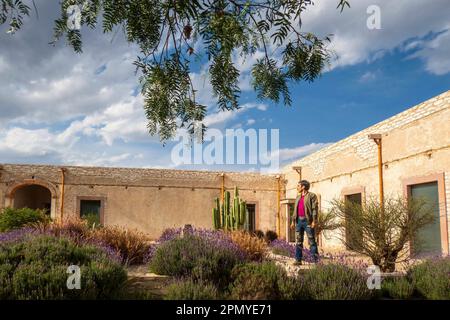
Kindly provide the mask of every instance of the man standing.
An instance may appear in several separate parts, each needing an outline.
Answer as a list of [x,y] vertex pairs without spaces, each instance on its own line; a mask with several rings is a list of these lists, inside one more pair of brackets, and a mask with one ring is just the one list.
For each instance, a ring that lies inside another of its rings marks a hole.
[[317,222],[318,210],[318,203],[317,196],[313,193],[309,192],[310,184],[307,180],[301,180],[296,187],[299,194],[296,199],[293,214],[291,218],[291,228],[295,227],[294,220],[296,223],[296,251],[295,256],[296,260],[295,265],[302,265],[302,253],[304,237],[304,233],[306,232],[308,239],[311,253],[315,262],[317,262],[318,256],[318,250],[314,232],[314,228]]

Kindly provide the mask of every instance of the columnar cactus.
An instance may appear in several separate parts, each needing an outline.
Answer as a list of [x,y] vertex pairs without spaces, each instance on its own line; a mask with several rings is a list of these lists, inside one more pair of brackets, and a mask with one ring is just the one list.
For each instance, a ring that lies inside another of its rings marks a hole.
[[248,216],[248,212],[246,206],[246,202],[239,198],[238,188],[235,186],[234,194],[234,198],[231,202],[230,197],[230,192],[226,190],[224,197],[224,202],[221,204],[218,197],[214,199],[214,206],[216,206],[212,209],[213,219],[213,224],[215,229],[234,230],[243,229],[247,224]]

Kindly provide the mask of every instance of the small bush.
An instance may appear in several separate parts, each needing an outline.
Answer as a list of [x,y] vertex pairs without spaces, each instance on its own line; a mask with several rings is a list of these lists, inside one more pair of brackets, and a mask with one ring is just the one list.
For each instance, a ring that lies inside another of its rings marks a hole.
[[188,279],[180,280],[173,283],[167,288],[167,293],[164,298],[167,300],[214,300],[219,299],[219,294],[217,288],[212,284],[206,282],[200,281],[195,281],[189,277]]
[[382,293],[384,297],[396,299],[408,299],[412,297],[414,292],[414,286],[410,283],[406,277],[387,278],[382,281]]
[[244,231],[238,230],[240,231],[232,231],[230,234],[233,241],[244,251],[245,251],[250,260],[255,261],[262,261],[266,257],[267,253],[267,243],[263,239],[253,236],[249,233]]
[[211,236],[187,235],[183,237],[176,237],[159,245],[154,253],[150,262],[150,269],[157,274],[168,275],[179,277],[193,277],[194,280],[203,280],[212,282],[220,287],[225,286],[229,281],[231,271],[235,265],[245,260],[245,256],[236,244],[231,241],[227,236],[222,233],[217,233],[215,239]]
[[305,276],[305,282],[307,286],[308,293],[311,298],[317,300],[364,300],[372,297],[372,292],[367,288],[366,278],[359,272],[349,267],[338,264],[328,264],[324,265],[318,265],[315,269],[309,270]]
[[[79,246],[68,239],[49,236],[37,236],[25,239],[21,242],[0,244],[0,299],[22,299],[26,300],[45,299],[102,299],[115,297],[120,291],[127,277],[125,270],[118,264],[110,260],[105,252],[93,246]],[[67,268],[72,265],[80,266],[81,276],[81,290],[68,290],[67,285]]]
[[282,279],[278,284],[282,300],[305,300],[310,299],[308,289],[303,276],[299,274],[299,275],[292,277],[291,276],[282,278]]
[[450,257],[437,259],[428,260],[410,268],[408,271],[408,277],[414,286],[418,294],[426,299],[441,300],[446,300],[450,299]]
[[231,299],[256,300],[291,299],[295,299],[305,294],[301,282],[296,283],[293,279],[288,277],[285,270],[272,262],[267,262],[259,263],[253,262],[247,264],[239,265],[234,268],[232,273],[233,281],[229,287]]
[[90,228],[97,228],[101,226],[100,219],[99,215],[95,213],[89,213],[84,215],[80,218],[85,221],[86,221],[87,226]]
[[3,232],[24,227],[24,226],[29,225],[36,223],[49,221],[50,219],[43,210],[35,210],[27,208],[16,209],[8,207],[4,208],[0,214],[0,232]]
[[94,229],[90,234],[89,238],[94,241],[98,241],[109,246],[120,253],[122,257],[122,263],[124,264],[133,265],[145,263],[150,246],[149,239],[147,235],[136,230],[130,230],[116,226],[108,226],[102,228]]
[[267,243],[270,243],[275,240],[278,239],[278,236],[276,232],[274,231],[268,230],[265,235],[265,239]]

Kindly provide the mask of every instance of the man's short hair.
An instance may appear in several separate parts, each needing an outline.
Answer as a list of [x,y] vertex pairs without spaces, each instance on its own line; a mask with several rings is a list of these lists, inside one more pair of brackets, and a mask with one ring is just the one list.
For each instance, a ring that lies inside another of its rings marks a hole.
[[308,190],[310,189],[310,185],[309,181],[305,180],[301,180],[300,182],[299,180],[299,184],[303,186],[304,186],[305,189]]

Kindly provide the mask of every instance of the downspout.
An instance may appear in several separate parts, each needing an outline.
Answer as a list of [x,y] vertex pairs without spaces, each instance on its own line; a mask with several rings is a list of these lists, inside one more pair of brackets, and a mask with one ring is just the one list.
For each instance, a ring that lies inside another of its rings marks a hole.
[[382,151],[382,141],[380,138],[377,143],[378,151],[378,163],[379,179],[380,197],[380,201],[381,207],[383,210],[384,212],[384,190],[383,171]]
[[65,169],[63,168],[61,168],[61,200],[60,215],[60,219],[61,223],[63,221],[64,211],[64,201],[65,183]]
[[378,154],[378,165],[379,185],[380,205],[381,209],[381,213],[384,214],[384,189],[383,174],[383,170],[382,149],[382,135],[380,134],[369,134],[369,139],[371,139],[377,144]]
[[281,176],[279,175],[277,175],[277,212],[277,234],[280,235],[281,229],[280,212],[280,202],[281,198],[280,193],[281,193],[280,186],[280,182]]

